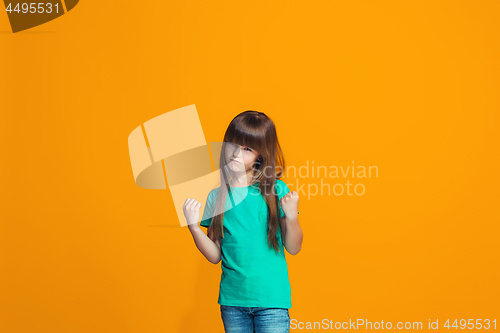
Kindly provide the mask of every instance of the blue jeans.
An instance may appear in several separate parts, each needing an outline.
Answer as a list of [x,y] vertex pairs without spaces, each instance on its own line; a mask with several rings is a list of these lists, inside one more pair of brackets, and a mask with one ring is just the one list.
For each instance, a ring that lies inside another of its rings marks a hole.
[[288,309],[284,308],[245,307],[220,305],[221,315],[224,327],[226,333],[289,333],[290,319]]

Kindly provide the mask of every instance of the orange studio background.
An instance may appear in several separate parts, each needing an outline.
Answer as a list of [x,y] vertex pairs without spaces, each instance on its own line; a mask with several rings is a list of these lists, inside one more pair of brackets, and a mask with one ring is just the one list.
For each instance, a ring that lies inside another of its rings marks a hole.
[[[217,300],[221,268],[208,262],[197,249],[187,228],[180,228],[169,190],[145,190],[134,184],[126,138],[135,127],[166,112],[195,103],[207,142],[220,141],[232,117],[249,108],[268,114],[275,123],[288,166],[377,166],[378,178],[345,177],[322,179],[330,184],[363,183],[364,195],[300,195],[299,218],[304,234],[303,250],[296,256],[287,255],[292,294],[291,319],[302,323],[323,321],[422,322],[425,331],[429,321],[439,321],[440,331],[447,319],[499,320],[499,173],[500,5],[498,1],[157,1],[140,2],[82,0],[71,12],[35,28],[13,34],[3,6],[0,15],[1,186],[0,217],[0,332],[223,332]],[[289,175],[284,180],[295,191],[297,179],[306,186],[321,184],[321,178]]]

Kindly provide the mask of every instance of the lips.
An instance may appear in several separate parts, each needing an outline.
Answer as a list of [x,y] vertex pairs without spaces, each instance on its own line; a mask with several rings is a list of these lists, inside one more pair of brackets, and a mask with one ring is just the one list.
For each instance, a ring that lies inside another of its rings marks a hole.
[[237,163],[241,163],[233,159],[231,159],[231,161]]

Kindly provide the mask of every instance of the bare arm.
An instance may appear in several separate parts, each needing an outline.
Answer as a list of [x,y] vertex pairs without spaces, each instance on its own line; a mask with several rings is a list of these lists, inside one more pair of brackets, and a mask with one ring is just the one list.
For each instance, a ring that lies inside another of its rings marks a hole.
[[220,262],[221,258],[221,254],[220,245],[218,241],[214,242],[211,231],[212,231],[211,226],[208,230],[209,235],[206,235],[201,229],[198,223],[199,219],[199,210],[202,204],[193,199],[188,198],[185,202],[183,208],[184,214],[186,218],[187,224],[196,245],[198,249],[205,257],[210,263],[216,264]]
[[297,191],[292,191],[283,196],[281,200],[281,205],[285,214],[285,217],[280,218],[280,224],[282,231],[282,237],[283,243],[285,248],[290,254],[295,255],[300,252],[303,240],[303,233],[299,223],[298,216],[298,211],[299,197]]
[[303,233],[299,223],[297,213],[295,216],[290,218],[286,216],[281,218],[280,217],[280,222],[282,230],[282,241],[286,250],[292,255],[296,255],[301,249],[303,238]]
[[208,261],[214,264],[218,264],[221,259],[221,255],[220,244],[218,240],[214,242],[209,236],[211,233],[211,228],[208,229],[206,234],[203,232],[198,224],[188,226],[196,245],[198,249],[205,257]]

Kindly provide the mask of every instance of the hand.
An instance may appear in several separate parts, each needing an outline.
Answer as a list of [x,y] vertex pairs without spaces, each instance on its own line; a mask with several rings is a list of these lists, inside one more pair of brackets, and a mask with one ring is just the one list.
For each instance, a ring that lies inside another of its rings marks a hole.
[[297,216],[298,214],[299,197],[297,192],[296,191],[292,191],[283,196],[280,201],[281,206],[286,217],[290,217]]
[[186,218],[187,224],[188,226],[198,224],[200,215],[199,211],[201,207],[201,203],[198,202],[194,199],[187,198],[183,206],[183,211]]

